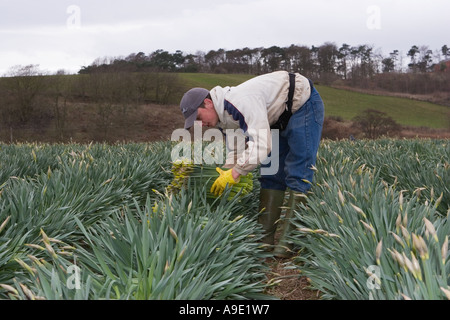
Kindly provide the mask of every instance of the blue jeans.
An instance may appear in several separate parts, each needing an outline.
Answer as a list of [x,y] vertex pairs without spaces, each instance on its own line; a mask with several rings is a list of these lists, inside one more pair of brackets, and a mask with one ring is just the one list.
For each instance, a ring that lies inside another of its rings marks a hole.
[[[319,94],[315,88],[312,88],[311,96],[307,102],[297,111],[292,115],[285,130],[279,132],[279,163],[278,172],[273,175],[261,175],[260,181],[261,187],[265,189],[286,190],[287,187],[294,191],[305,193],[311,188],[314,172],[310,167],[316,164],[316,159],[321,137],[324,118],[324,104]],[[271,163],[261,165],[261,167],[270,167]]]

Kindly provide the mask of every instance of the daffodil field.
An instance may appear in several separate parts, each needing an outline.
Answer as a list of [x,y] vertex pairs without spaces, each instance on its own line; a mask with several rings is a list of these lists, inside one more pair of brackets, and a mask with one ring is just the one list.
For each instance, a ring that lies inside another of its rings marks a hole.
[[448,250],[448,239],[450,232],[450,141],[416,140],[379,140],[375,141],[339,142],[326,142],[321,146],[317,167],[316,185],[308,203],[309,209],[299,210],[297,227],[292,239],[300,250],[295,262],[303,274],[309,277],[314,287],[322,291],[324,299],[450,299],[450,264]]
[[[181,299],[209,300],[216,299],[274,299],[267,289],[277,284],[276,280],[268,281],[266,258],[271,255],[258,242],[263,232],[257,222],[259,190],[257,169],[243,181],[237,190],[227,189],[221,198],[213,198],[209,192],[216,166],[191,168],[189,179],[173,171],[177,164],[171,161],[172,141],[146,144],[64,144],[58,145],[36,144],[0,145],[0,299],[84,300],[115,299],[129,300],[152,299],[176,300]],[[448,239],[450,232],[450,149],[448,140],[388,140],[323,141],[319,151],[315,179],[306,205],[298,205],[293,223],[296,227],[290,238],[294,245],[293,258],[286,262],[286,267],[298,270],[298,275],[308,277],[312,288],[320,290],[322,299],[450,299]]]

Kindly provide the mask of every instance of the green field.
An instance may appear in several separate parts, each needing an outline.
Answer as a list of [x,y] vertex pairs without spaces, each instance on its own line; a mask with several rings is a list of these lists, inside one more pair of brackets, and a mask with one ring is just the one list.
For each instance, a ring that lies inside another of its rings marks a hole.
[[448,107],[427,102],[409,99],[360,93],[323,86],[318,86],[318,90],[323,98],[325,104],[326,116],[341,116],[344,120],[349,120],[365,109],[373,109],[384,112],[401,125],[409,126],[437,128],[449,128],[450,124],[450,108]]
[[[403,98],[366,94],[319,85],[318,84],[317,88],[323,99],[325,104],[325,116],[339,116],[346,120],[350,120],[361,112],[366,109],[373,109],[384,112],[401,125],[417,127],[442,128],[450,128],[450,107],[439,105],[427,102]],[[235,86],[246,80],[252,78],[252,76],[246,75],[188,73],[184,74],[180,73],[181,81],[188,87],[202,87],[210,89],[217,85],[224,86]]]

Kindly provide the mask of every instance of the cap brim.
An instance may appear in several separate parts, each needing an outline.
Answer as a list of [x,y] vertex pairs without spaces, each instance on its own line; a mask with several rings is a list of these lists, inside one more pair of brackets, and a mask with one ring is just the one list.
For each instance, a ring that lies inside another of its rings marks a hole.
[[196,110],[192,115],[187,118],[186,117],[185,124],[184,128],[187,130],[191,128],[194,124],[197,118],[198,111]]

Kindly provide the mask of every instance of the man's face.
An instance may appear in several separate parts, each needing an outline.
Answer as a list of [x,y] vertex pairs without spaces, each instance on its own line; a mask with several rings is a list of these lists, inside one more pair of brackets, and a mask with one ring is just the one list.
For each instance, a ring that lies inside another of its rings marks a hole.
[[216,126],[219,120],[217,113],[215,110],[212,100],[208,99],[205,99],[204,104],[205,104],[205,108],[198,108],[197,120],[202,122],[202,126],[212,127]]

